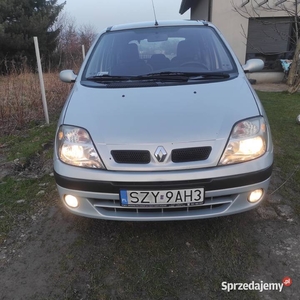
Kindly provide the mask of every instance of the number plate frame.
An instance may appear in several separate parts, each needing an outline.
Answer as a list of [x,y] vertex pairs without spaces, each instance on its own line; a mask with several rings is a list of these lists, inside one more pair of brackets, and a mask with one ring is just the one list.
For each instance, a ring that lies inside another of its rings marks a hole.
[[143,191],[133,190],[120,190],[120,205],[126,207],[166,207],[189,206],[195,206],[204,205],[205,191],[203,187],[200,188],[191,189],[169,190]]

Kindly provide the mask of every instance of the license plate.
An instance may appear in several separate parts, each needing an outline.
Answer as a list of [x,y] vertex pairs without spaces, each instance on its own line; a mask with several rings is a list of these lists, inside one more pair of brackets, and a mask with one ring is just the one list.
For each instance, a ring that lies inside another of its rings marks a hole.
[[204,203],[204,188],[197,188],[195,189],[172,190],[152,191],[135,191],[121,190],[120,192],[121,206],[147,206],[151,207],[156,206],[187,206],[200,205]]

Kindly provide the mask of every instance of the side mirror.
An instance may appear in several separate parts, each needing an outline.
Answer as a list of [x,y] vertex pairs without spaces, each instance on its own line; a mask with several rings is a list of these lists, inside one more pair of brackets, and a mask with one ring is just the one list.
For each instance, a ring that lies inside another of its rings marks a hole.
[[65,70],[61,71],[59,76],[61,81],[68,83],[72,83],[76,81],[77,75],[72,71],[74,70]]
[[245,73],[248,73],[260,71],[264,68],[264,62],[260,59],[251,59],[247,61],[245,65],[242,66],[244,70]]

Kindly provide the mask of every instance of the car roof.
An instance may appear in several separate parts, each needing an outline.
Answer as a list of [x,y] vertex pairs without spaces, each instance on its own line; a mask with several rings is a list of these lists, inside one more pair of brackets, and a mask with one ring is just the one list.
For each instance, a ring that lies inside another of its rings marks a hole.
[[157,27],[168,26],[184,26],[199,25],[203,26],[204,25],[208,25],[212,26],[209,22],[197,20],[166,20],[162,21],[158,21],[158,25],[155,25],[155,21],[132,23],[116,25],[107,28],[107,31],[114,31],[130,29],[143,28]]

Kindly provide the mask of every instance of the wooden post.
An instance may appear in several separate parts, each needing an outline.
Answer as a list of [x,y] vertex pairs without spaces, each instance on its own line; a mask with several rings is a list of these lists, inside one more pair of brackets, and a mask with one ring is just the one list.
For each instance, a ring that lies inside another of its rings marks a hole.
[[47,104],[45,90],[43,76],[41,62],[39,48],[38,41],[37,37],[34,37],[35,52],[36,52],[37,63],[39,76],[40,86],[42,95],[42,99],[44,111],[46,124],[49,124],[49,118]]

